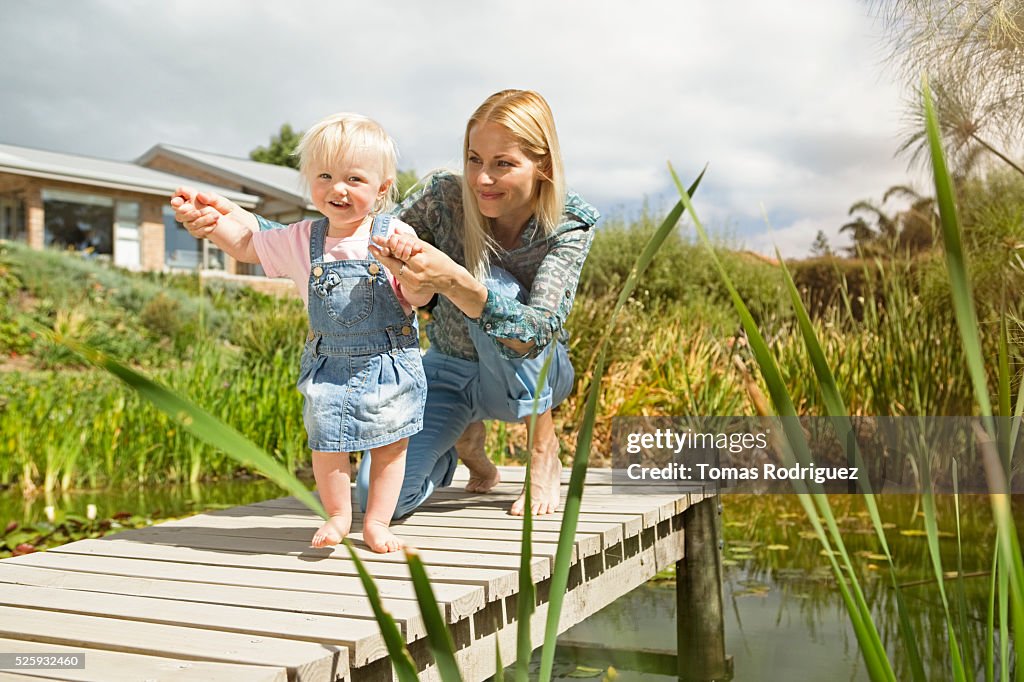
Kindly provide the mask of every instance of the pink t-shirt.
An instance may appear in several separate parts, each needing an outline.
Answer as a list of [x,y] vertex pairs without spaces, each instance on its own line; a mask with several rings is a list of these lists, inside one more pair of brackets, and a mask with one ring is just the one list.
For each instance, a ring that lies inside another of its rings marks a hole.
[[[311,270],[310,247],[312,220],[304,220],[290,225],[282,229],[265,230],[253,234],[253,243],[261,265],[269,277],[287,277],[293,280],[303,301],[308,307],[308,284]],[[324,249],[324,262],[367,259],[370,231],[368,225],[352,236],[344,238],[326,237]],[[404,310],[408,314],[413,309],[402,294],[401,285],[389,270],[385,269],[385,274],[393,287]],[[417,236],[413,228],[397,219],[391,218],[389,235],[396,233]]]

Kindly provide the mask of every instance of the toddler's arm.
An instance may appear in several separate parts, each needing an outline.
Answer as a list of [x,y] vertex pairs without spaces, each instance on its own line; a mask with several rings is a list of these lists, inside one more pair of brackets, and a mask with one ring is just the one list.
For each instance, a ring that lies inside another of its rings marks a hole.
[[[221,215],[232,218],[241,225],[254,232],[258,232],[260,228],[255,215],[220,195],[210,192],[202,192],[190,187],[179,187],[171,200],[171,205],[175,210],[175,219],[186,227],[192,235],[198,238],[206,237],[213,229]],[[216,211],[205,211],[202,207],[212,207]]]
[[243,209],[217,194],[196,192],[188,188],[179,188],[169,202],[175,210],[176,218],[186,226],[190,233],[199,238],[207,238],[238,261],[249,263],[260,263],[259,259],[252,241],[253,230],[241,221],[239,212],[246,213]]

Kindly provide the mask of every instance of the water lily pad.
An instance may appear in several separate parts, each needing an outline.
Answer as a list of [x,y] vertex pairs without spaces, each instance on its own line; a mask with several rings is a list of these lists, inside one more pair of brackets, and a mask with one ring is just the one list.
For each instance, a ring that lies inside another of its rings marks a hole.
[[604,669],[594,668],[578,665],[575,669],[567,674],[566,677],[571,678],[595,678],[600,676],[604,673]]

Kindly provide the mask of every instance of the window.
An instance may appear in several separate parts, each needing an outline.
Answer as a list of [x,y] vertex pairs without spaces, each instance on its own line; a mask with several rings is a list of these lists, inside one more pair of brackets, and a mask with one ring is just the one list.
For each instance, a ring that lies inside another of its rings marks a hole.
[[165,235],[165,263],[169,268],[194,270],[200,268],[210,270],[225,270],[224,253],[209,241],[194,238],[183,226],[174,219],[174,211],[169,206],[165,206],[162,213]]
[[25,226],[25,214],[24,205],[22,201],[13,197],[0,197],[0,239],[27,241],[27,236]]
[[112,198],[83,193],[44,189],[42,193],[44,209],[44,242],[46,246],[68,247],[98,255],[113,255],[114,200]]

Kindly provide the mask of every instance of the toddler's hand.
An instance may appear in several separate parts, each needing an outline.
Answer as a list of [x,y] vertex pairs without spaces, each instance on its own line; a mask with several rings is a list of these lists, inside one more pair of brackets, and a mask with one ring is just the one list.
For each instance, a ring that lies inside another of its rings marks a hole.
[[402,261],[406,261],[412,256],[423,251],[423,242],[415,236],[406,234],[395,233],[387,241],[386,247],[394,258]]
[[180,187],[171,198],[169,203],[175,211],[175,219],[184,225],[193,237],[202,238],[208,237],[214,230],[222,214],[210,203],[204,200],[204,195],[192,188],[186,187]]

